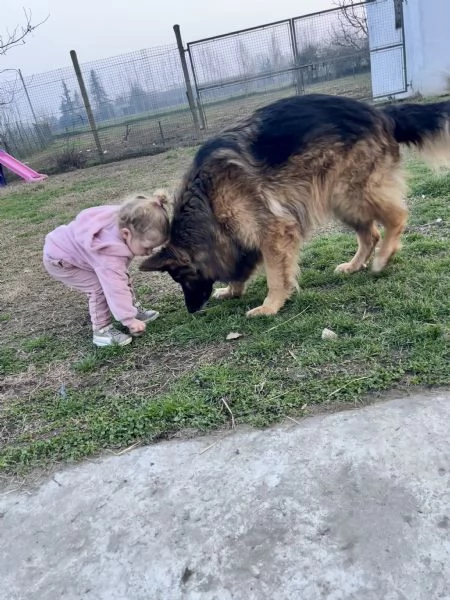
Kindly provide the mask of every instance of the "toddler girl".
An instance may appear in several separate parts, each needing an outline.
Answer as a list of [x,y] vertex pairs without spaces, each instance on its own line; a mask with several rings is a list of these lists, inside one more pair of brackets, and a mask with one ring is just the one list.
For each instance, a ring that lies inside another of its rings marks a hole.
[[[46,236],[43,254],[44,267],[53,278],[72,288],[88,295],[90,316],[93,329],[93,342],[96,346],[127,345],[132,341],[132,335],[138,335],[145,331],[146,323],[155,320],[159,315],[155,310],[144,310],[137,307],[128,270],[131,261],[134,257],[147,255],[167,240],[169,233],[169,220],[166,209],[166,194],[158,191],[153,196],[137,195],[128,199],[121,205],[104,205],[83,210],[71,223],[58,227]],[[111,312],[115,319],[127,327],[131,335],[121,332],[112,326]]]

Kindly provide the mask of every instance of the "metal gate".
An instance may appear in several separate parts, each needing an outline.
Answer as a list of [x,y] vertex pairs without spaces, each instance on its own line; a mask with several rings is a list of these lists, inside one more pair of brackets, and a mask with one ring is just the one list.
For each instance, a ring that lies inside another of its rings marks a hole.
[[338,8],[190,42],[187,46],[201,126],[215,131],[234,121],[237,116],[248,114],[256,108],[284,96],[316,92],[345,95],[365,99],[391,96],[407,91],[406,76],[402,0],[369,0],[344,8]]
[[366,7],[370,53],[372,88],[372,98],[378,98],[400,94],[407,91],[407,80],[403,9],[403,0],[376,0],[367,3]]

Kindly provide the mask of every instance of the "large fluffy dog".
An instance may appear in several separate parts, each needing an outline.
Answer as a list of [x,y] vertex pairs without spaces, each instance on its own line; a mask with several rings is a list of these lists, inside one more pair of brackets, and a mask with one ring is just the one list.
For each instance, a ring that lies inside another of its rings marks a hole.
[[400,165],[399,144],[411,144],[425,151],[450,150],[450,102],[423,105],[411,104],[390,105],[381,109],[347,98],[323,95],[308,95],[283,99],[258,110],[251,116],[201,146],[175,197],[170,242],[160,252],[144,261],[140,269],[166,271],[182,286],[188,312],[194,312],[202,308],[211,295],[214,281],[228,282],[228,286],[214,291],[216,299],[241,296],[248,280],[259,264],[264,263],[269,292],[262,305],[249,311],[248,316],[276,314],[296,287],[298,251],[311,229],[332,214],[355,230],[358,242],[357,252],[351,260],[338,266],[337,271],[351,273],[360,270],[370,258],[380,238],[376,223],[384,225],[384,236],[372,265],[373,271],[380,271],[398,249],[408,212],[404,203],[405,181]]

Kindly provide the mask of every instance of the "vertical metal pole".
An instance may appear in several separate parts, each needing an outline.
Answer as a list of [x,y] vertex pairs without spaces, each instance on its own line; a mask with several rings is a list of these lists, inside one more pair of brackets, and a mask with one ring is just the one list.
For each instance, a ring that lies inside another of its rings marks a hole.
[[87,92],[82,75],[77,56],[76,51],[72,50],[71,49],[70,54],[79,86],[91,129],[95,142],[100,160],[103,160],[104,155],[95,121]]
[[161,123],[161,121],[158,121],[159,129],[163,144],[165,147],[165,140]]
[[289,28],[291,45],[294,61],[294,69],[296,92],[298,95],[304,91],[304,90],[299,71],[300,68],[299,61],[297,43],[294,19],[289,19]]
[[403,61],[404,79],[404,93],[408,92],[407,66],[406,43],[405,37],[404,16],[404,10],[403,1],[400,4],[401,27],[402,39],[402,57]]
[[185,56],[185,52],[182,41],[179,24],[175,24],[173,28],[175,35],[185,82],[188,101],[193,118],[195,133],[198,140],[200,136],[198,117],[195,105],[189,73]]
[[21,81],[23,87],[25,92],[30,109],[33,116],[34,122],[37,123],[37,120],[35,112],[32,104],[30,98],[24,79],[22,73],[20,69],[18,69],[18,71]]
[[203,105],[201,101],[194,65],[191,53],[188,45],[188,50],[189,60],[191,65],[191,69],[193,74],[195,91],[196,91],[197,106],[200,119],[200,128],[204,131],[207,127],[207,125],[205,113]]
[[39,127],[32,103],[21,71],[22,70],[18,69],[19,76],[26,96],[32,115],[34,120],[36,132],[40,143],[42,147],[45,147],[45,141],[42,136]]

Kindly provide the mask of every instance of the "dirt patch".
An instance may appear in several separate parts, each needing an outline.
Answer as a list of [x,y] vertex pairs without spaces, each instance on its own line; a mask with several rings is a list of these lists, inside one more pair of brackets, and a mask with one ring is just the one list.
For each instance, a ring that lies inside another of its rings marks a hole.
[[3,404],[14,398],[19,398],[24,401],[33,400],[42,389],[51,389],[58,393],[58,391],[66,386],[76,387],[78,383],[78,378],[71,368],[70,363],[63,361],[55,361],[41,372],[38,372],[35,365],[29,365],[28,369],[15,375],[11,375],[5,376],[0,384],[0,411],[2,408]]
[[149,397],[158,395],[168,388],[173,382],[201,365],[212,364],[230,351],[230,346],[223,344],[215,344],[192,348],[178,348],[171,346],[169,350],[164,348],[155,352],[136,355],[132,369],[120,371],[108,382],[110,388],[108,392],[133,395],[140,394]]

